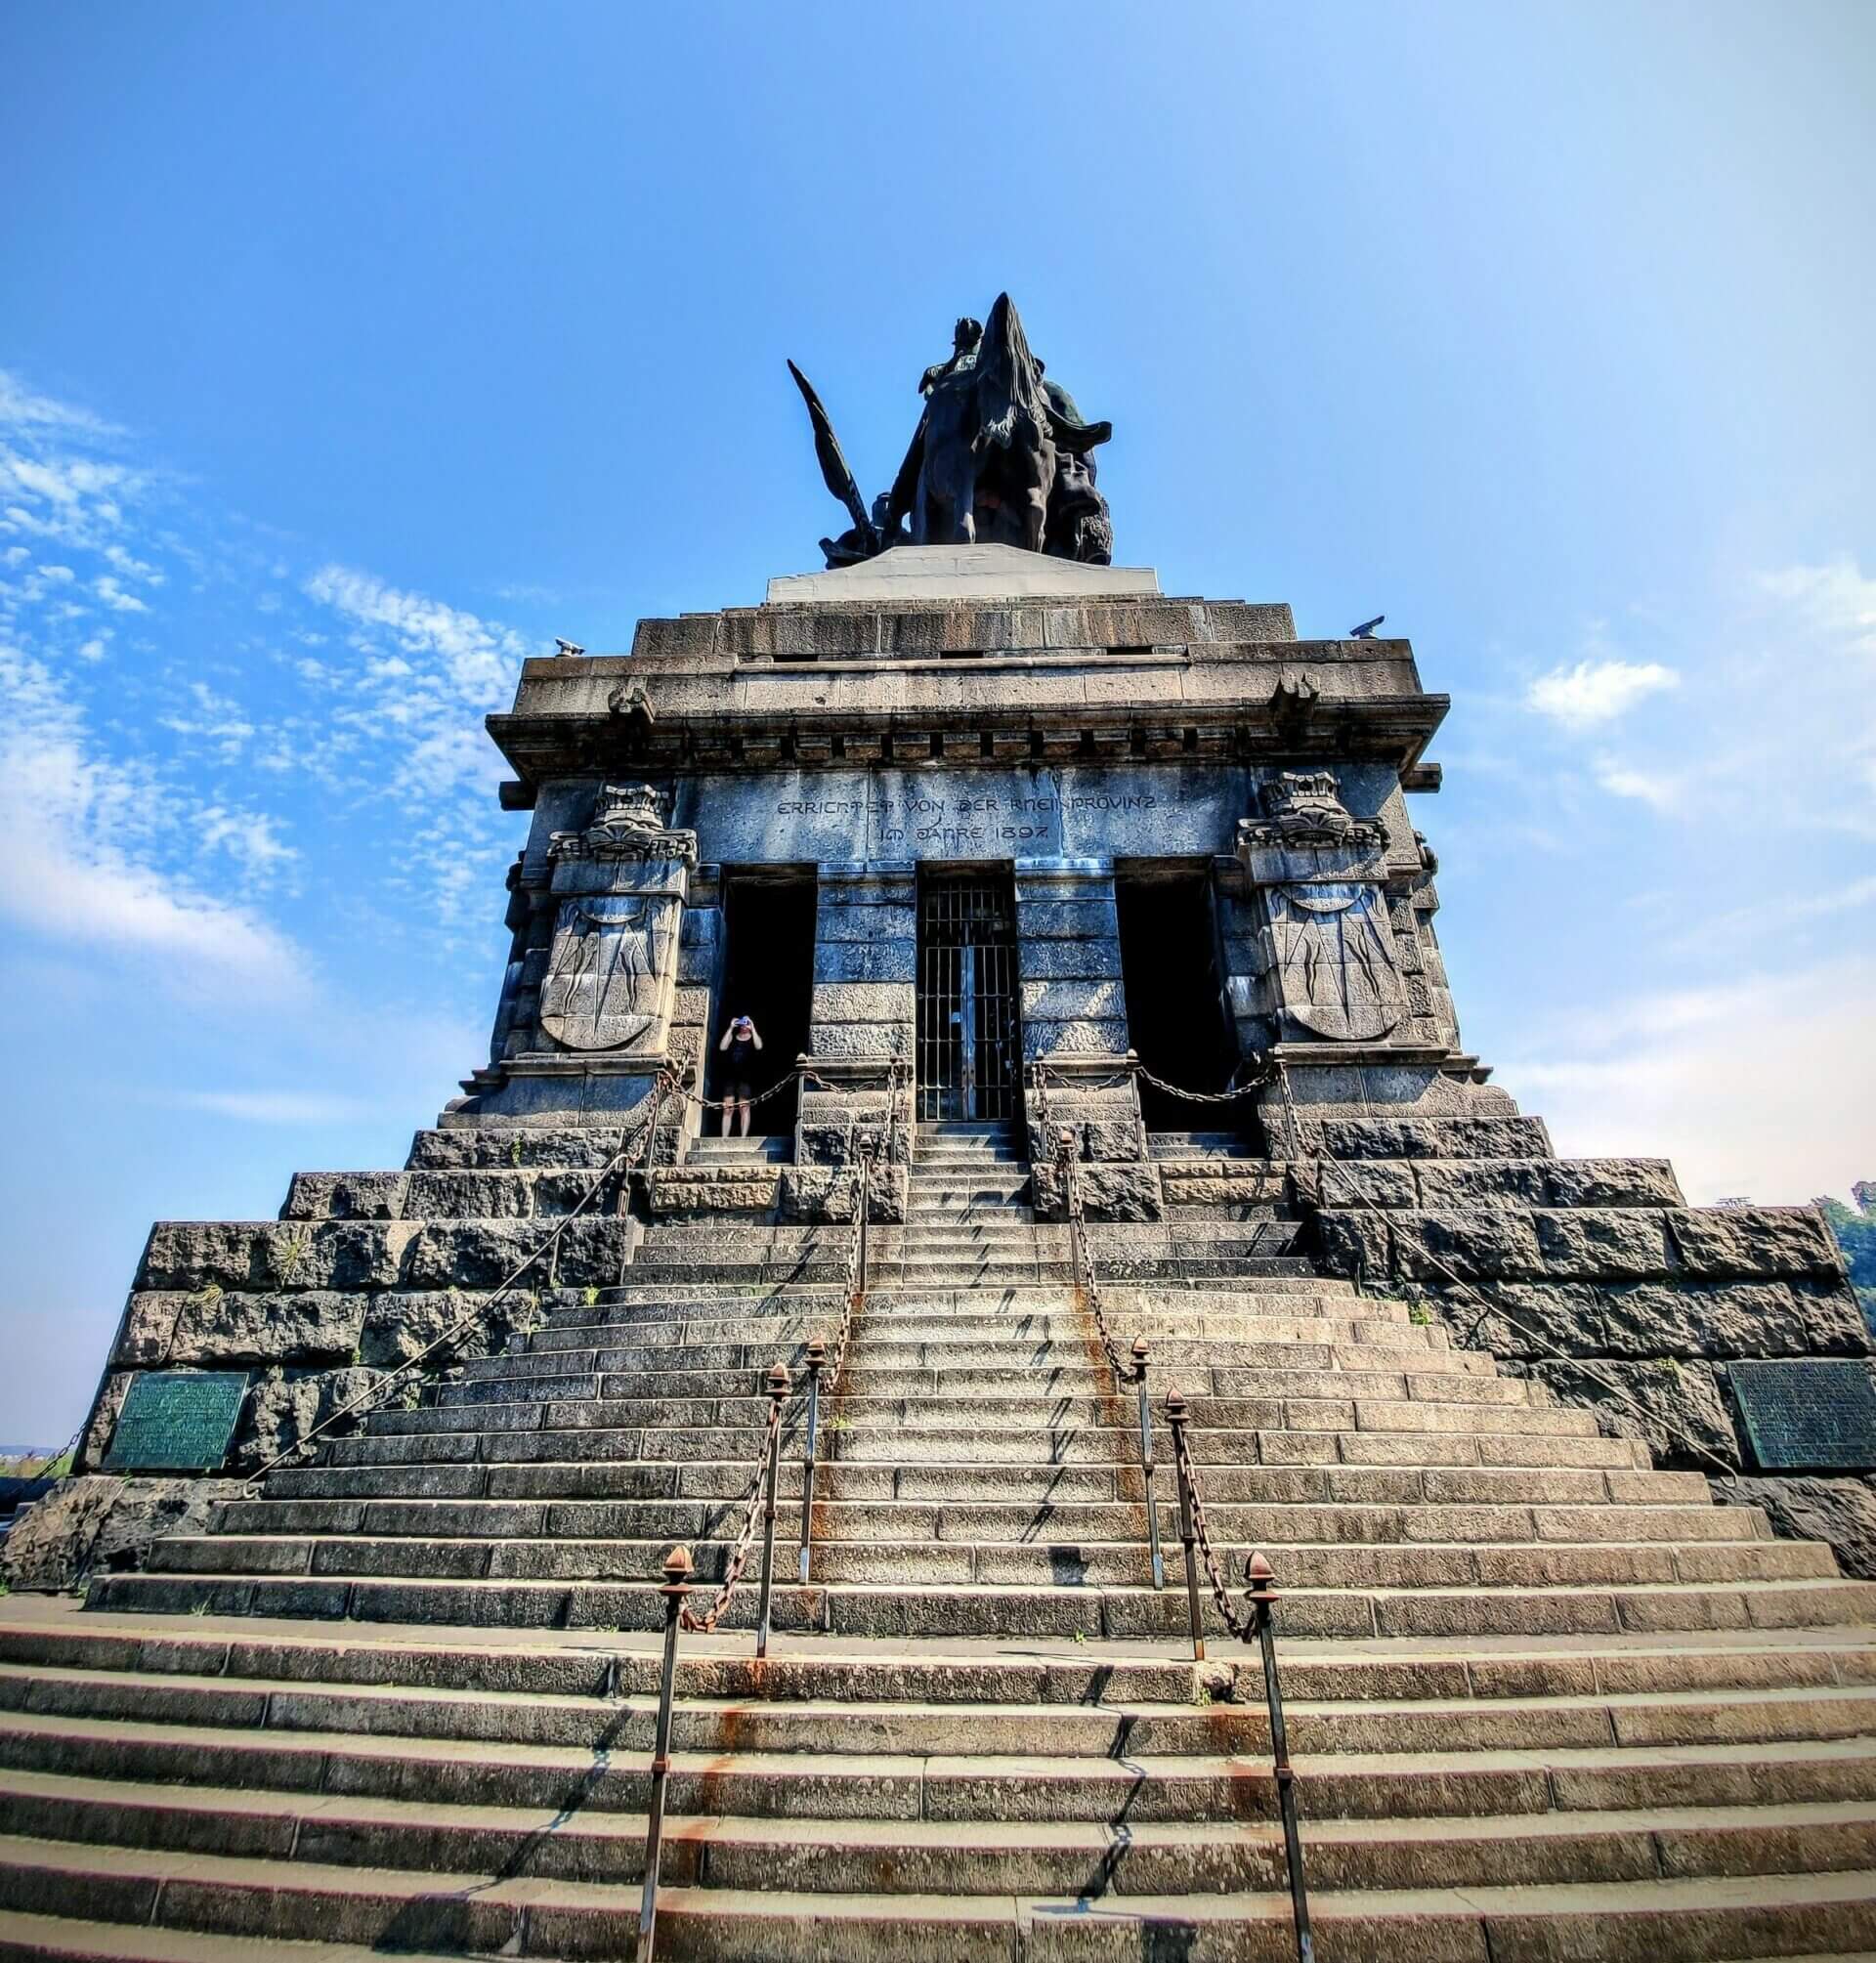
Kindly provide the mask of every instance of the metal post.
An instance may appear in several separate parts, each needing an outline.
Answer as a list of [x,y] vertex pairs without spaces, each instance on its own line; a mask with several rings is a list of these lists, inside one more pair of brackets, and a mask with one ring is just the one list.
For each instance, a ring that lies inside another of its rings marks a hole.
[[1175,1390],[1166,1400],[1165,1415],[1173,1434],[1174,1457],[1178,1479],[1181,1541],[1183,1546],[1188,1600],[1189,1622],[1194,1661],[1206,1660],[1196,1556],[1196,1536],[1185,1429],[1189,1414],[1183,1395]]
[[1148,1345],[1145,1338],[1137,1338],[1131,1348],[1137,1390],[1137,1410],[1145,1501],[1149,1530],[1150,1562],[1152,1583],[1157,1592],[1165,1589],[1165,1572],[1153,1481],[1155,1462],[1148,1388]]
[[1275,1653],[1274,1619],[1277,1592],[1271,1567],[1261,1553],[1254,1553],[1247,1561],[1246,1573],[1250,1586],[1246,1598],[1251,1610],[1251,1625],[1246,1634],[1247,1643],[1255,1635],[1260,1646],[1268,1710],[1274,1770],[1285,1841],[1287,1864],[1299,1963],[1313,1963],[1313,1946],[1295,1792],[1295,1774],[1289,1759],[1279,1678]]
[[651,1963],[654,1956],[658,1894],[665,1790],[668,1772],[674,1677],[680,1617],[694,1565],[687,1550],[680,1545],[669,1550],[662,1563],[663,1582],[661,1591],[665,1602],[664,1643],[651,1773],[645,1865],[636,1963]]
[[809,1377],[807,1411],[804,1432],[804,1449],[798,1569],[798,1584],[807,1586],[810,1576],[812,1511],[815,1483],[820,1383],[827,1357],[824,1342],[817,1337],[809,1342],[804,1358]]
[[759,1659],[766,1656],[771,1627],[771,1597],[781,1436],[780,1409],[791,1387],[787,1367],[779,1361],[770,1368],[767,1381],[770,1398],[769,1429],[764,1508],[764,1546],[755,1654]]

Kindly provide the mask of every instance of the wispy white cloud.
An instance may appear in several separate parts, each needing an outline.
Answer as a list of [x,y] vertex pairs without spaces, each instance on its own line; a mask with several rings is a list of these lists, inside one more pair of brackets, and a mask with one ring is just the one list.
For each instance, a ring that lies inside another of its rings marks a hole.
[[1613,795],[1640,801],[1660,812],[1671,812],[1681,803],[1684,787],[1683,780],[1670,773],[1638,769],[1610,755],[1601,755],[1596,761],[1593,774],[1597,785]]
[[125,433],[88,409],[36,394],[14,372],[0,368],[0,427],[78,433],[95,439],[120,436]]
[[1864,576],[1857,561],[1844,554],[1822,565],[1800,565],[1759,574],[1756,584],[1763,593],[1793,606],[1816,634],[1839,645],[1844,651],[1876,659],[1876,579]]
[[1583,660],[1570,666],[1560,666],[1532,681],[1526,693],[1526,705],[1571,730],[1580,730],[1614,721],[1649,695],[1679,688],[1680,674],[1659,662],[1632,662],[1618,659]]
[[158,958],[171,977],[200,991],[291,996],[303,988],[307,961],[287,937],[251,911],[222,898],[159,864],[155,841],[181,818],[149,769],[102,755],[82,714],[48,666],[11,646],[0,647],[0,911],[24,926],[62,942],[119,949]]
[[1748,1194],[1765,1203],[1801,1202],[1816,1192],[1846,1190],[1852,1178],[1876,1174],[1876,1047],[1861,1039],[1876,993],[1876,958],[1860,955],[1779,973],[1758,972],[1733,981],[1639,997],[1578,1019],[1558,1019],[1544,1046],[1503,1064],[1494,1080],[1549,1120],[1556,1144],[1564,1154],[1667,1156],[1673,1158],[1689,1197],[1702,1204],[1723,1195]]

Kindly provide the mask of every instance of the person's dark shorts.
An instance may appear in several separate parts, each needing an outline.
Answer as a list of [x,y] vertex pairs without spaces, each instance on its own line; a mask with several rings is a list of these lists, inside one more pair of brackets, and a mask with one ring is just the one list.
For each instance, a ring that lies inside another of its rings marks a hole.
[[726,1101],[747,1101],[753,1096],[750,1081],[746,1079],[737,1079],[728,1082],[723,1094]]

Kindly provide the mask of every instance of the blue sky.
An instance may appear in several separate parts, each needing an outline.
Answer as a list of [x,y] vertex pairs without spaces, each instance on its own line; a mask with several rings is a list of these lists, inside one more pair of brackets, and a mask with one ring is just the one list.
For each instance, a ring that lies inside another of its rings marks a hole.
[[886,483],[953,318],[1010,288],[1052,373],[1118,432],[1102,462],[1123,562],[1158,566],[1168,591],[1292,601],[1305,636],[1384,612],[1456,707],[1438,744],[1447,789],[1416,808],[1443,862],[1440,926],[1468,1041],[1568,1151],[1672,1152],[1693,1195],[1801,1199],[1875,1174],[1876,402],[1869,371],[1876,14],[1864,5],[1453,6],[647,10],[607,5],[63,5],[0,13],[0,979],[11,1034],[0,1254],[0,1440],[56,1440],[77,1424],[152,1216],[271,1216],[293,1169],[394,1165],[482,1052],[503,955],[501,874],[525,821],[498,813],[482,719],[554,633],[617,650],[639,615],[751,603],[834,525],[783,357],[815,378],[868,488]]

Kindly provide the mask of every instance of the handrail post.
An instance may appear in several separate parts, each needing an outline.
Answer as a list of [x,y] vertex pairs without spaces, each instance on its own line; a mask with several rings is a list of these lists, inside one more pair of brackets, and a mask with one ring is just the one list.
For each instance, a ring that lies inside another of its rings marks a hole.
[[771,1600],[781,1436],[780,1410],[791,1387],[788,1368],[779,1361],[769,1370],[767,1384],[770,1399],[769,1428],[763,1518],[764,1522],[764,1547],[755,1653],[758,1659],[766,1657],[771,1628]]
[[1196,1557],[1196,1535],[1188,1444],[1184,1432],[1190,1415],[1183,1395],[1175,1390],[1167,1395],[1165,1416],[1172,1432],[1174,1460],[1178,1482],[1181,1540],[1183,1544],[1190,1632],[1194,1661],[1206,1660]]
[[1244,1639],[1258,1641],[1265,1683],[1275,1778],[1285,1840],[1286,1857],[1299,1963],[1313,1963],[1313,1944],[1295,1792],[1295,1774],[1289,1759],[1279,1676],[1275,1652],[1274,1620],[1277,1592],[1271,1567],[1261,1553],[1254,1553],[1247,1561],[1246,1574],[1250,1585],[1246,1599],[1253,1614]]
[[693,1567],[689,1552],[679,1544],[666,1553],[662,1565],[663,1581],[661,1590],[665,1605],[664,1639],[649,1797],[645,1864],[636,1963],[653,1963],[665,1791],[668,1774],[674,1679],[679,1624]]
[[1165,1573],[1157,1508],[1153,1484],[1155,1461],[1148,1387],[1148,1344],[1143,1336],[1132,1344],[1131,1355],[1134,1363],[1137,1393],[1137,1412],[1145,1502],[1149,1530],[1151,1583],[1157,1592],[1165,1589]]
[[804,1357],[808,1378],[807,1412],[804,1430],[804,1449],[798,1567],[798,1584],[807,1586],[810,1576],[812,1511],[816,1471],[817,1439],[821,1377],[827,1361],[826,1347],[821,1338],[815,1338],[808,1343]]

